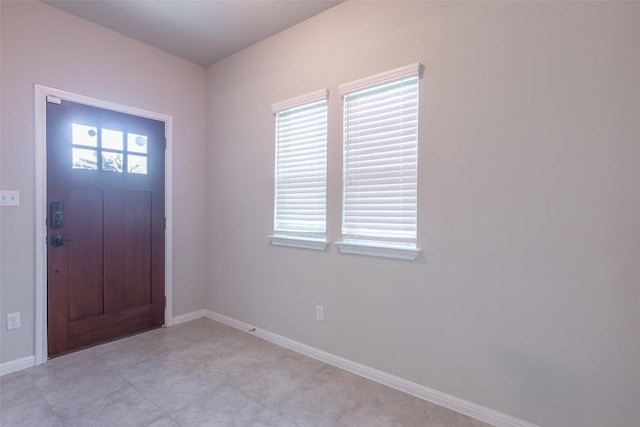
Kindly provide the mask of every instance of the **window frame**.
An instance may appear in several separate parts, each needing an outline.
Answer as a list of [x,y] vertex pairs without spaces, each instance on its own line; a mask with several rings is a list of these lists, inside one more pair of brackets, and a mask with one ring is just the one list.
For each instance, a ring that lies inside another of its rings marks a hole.
[[[273,232],[269,237],[271,244],[277,246],[284,246],[307,249],[323,251],[328,247],[327,234],[327,157],[328,135],[328,99],[329,93],[328,89],[322,89],[304,95],[272,104],[272,109],[275,119],[275,154],[274,159]],[[279,168],[279,126],[278,115],[292,110],[299,109],[309,106],[322,101],[325,103],[325,110],[326,120],[324,145],[324,229],[322,232],[310,231],[306,232],[302,231],[290,231],[277,229],[277,225],[279,216],[278,207],[278,194],[279,192],[278,181],[280,175]]]
[[[417,199],[418,150],[419,144],[419,81],[422,77],[423,67],[419,62],[344,84],[339,86],[339,91],[343,99],[343,172],[342,195],[341,228],[341,240],[336,243],[341,253],[382,257],[406,260],[415,260],[421,251],[417,244],[417,220],[418,216]],[[410,78],[417,78],[416,99],[417,105],[415,109],[416,119],[415,144],[416,203],[415,212],[416,223],[414,236],[410,239],[403,239],[399,237],[386,238],[379,236],[375,237],[345,233],[346,195],[349,163],[347,157],[349,148],[348,131],[349,108],[347,104],[349,96],[380,88],[384,90],[384,86]]]

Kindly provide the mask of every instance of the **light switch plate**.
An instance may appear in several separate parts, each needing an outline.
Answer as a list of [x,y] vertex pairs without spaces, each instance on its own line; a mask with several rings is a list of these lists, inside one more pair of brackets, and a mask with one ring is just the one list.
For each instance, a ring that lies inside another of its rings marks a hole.
[[0,206],[19,206],[20,204],[19,195],[19,191],[12,191],[2,190],[0,193]]

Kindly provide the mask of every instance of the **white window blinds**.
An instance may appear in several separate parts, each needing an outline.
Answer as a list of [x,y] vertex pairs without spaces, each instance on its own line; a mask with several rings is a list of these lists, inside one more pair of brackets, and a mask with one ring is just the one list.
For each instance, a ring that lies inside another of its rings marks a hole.
[[274,218],[274,235],[294,238],[325,239],[326,226],[327,112],[327,90],[322,90],[301,97],[275,104],[273,108],[276,119],[276,152]]
[[343,217],[342,222],[343,242],[360,241],[374,244],[416,247],[417,213],[417,162],[418,140],[418,87],[421,65],[416,64],[341,86],[340,90],[344,101]]

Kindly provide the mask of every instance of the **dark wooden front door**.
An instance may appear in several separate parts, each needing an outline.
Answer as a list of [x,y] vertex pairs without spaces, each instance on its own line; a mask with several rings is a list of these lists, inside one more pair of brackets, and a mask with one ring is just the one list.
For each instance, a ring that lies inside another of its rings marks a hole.
[[47,188],[48,210],[47,218],[48,272],[48,354],[53,355],[164,324],[164,251],[165,214],[164,181],[165,135],[163,122],[61,100],[50,100],[47,104]]

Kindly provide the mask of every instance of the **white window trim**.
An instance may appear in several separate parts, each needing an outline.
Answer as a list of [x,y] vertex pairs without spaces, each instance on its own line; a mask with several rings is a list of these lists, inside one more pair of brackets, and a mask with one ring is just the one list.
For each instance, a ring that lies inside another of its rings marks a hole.
[[388,258],[413,261],[417,259],[418,255],[421,253],[421,249],[410,245],[396,245],[386,242],[373,242],[361,240],[345,240],[335,242],[339,249],[340,253],[362,255]]
[[343,96],[348,93],[361,90],[376,85],[378,85],[408,77],[418,76],[421,79],[424,68],[419,62],[401,67],[361,79],[339,85],[339,92],[341,96]]
[[309,238],[295,237],[283,235],[277,235],[275,234],[270,236],[269,237],[272,245],[277,246],[281,246],[290,247],[320,251],[324,251],[328,248],[329,244],[328,240],[320,239],[313,239]]
[[285,110],[295,107],[314,102],[323,100],[328,99],[329,93],[328,89],[322,89],[303,95],[293,98],[292,98],[272,104],[272,111],[274,115],[279,112]]

